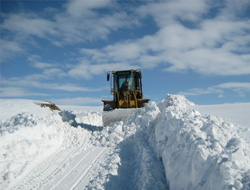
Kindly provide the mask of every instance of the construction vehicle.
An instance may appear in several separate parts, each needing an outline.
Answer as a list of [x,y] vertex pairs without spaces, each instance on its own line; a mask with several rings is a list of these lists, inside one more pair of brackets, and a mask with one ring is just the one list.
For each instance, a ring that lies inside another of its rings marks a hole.
[[[104,125],[111,121],[117,120],[121,120],[120,116],[121,117],[124,117],[133,111],[127,109],[130,108],[139,108],[143,107],[146,103],[148,103],[150,99],[144,99],[143,95],[142,86],[142,79],[141,70],[137,70],[133,69],[131,70],[113,71],[109,71],[107,74],[107,81],[110,81],[111,91],[111,92],[113,96],[113,100],[101,100],[104,104],[103,111],[103,119]],[[109,114],[111,110],[116,110],[116,113]],[[110,116],[112,115],[113,117]]]

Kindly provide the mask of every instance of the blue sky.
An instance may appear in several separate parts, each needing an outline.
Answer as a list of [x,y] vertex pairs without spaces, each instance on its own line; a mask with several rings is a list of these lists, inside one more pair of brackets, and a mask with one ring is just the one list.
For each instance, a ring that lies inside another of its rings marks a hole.
[[94,0],[46,1],[13,1],[1,0],[1,47],[1,75],[0,98],[9,98],[47,100],[52,101],[58,104],[85,105],[101,105],[101,99],[111,99],[109,84],[106,80],[106,72],[111,70],[136,69],[142,69],[144,96],[158,102],[165,98],[166,94],[181,94],[197,104],[210,104],[244,102],[250,102],[250,0],[167,0],[163,1],[143,0]]

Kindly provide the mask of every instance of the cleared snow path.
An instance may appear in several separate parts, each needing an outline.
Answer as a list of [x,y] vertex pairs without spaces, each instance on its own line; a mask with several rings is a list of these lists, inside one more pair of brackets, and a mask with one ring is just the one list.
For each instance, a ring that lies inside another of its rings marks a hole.
[[111,159],[100,170],[105,172],[94,177],[89,186],[89,189],[93,189],[124,190],[130,189],[131,190],[140,190],[138,189],[147,190],[167,190],[167,185],[162,161],[157,157],[155,145],[156,141],[154,137],[155,124],[154,122],[159,113],[158,107],[153,103],[143,109],[133,110],[136,112],[124,121],[116,122],[104,128],[102,132],[98,131],[94,132],[91,137],[93,142],[103,146],[113,146],[115,149],[110,156]]
[[51,187],[50,185],[46,186],[45,190],[46,189],[68,189],[70,190],[75,189],[84,188],[88,182],[88,180],[89,174],[97,161],[105,150],[105,148],[97,147],[89,147],[74,158],[68,165],[67,171],[58,176],[56,180],[52,183],[56,183]]
[[87,185],[89,181],[89,177],[93,168],[94,168],[96,162],[102,158],[102,154],[106,151],[106,148],[100,147],[91,146],[84,149],[81,147],[76,147],[63,150],[57,153],[49,158],[44,162],[39,165],[35,168],[33,170],[28,176],[26,176],[22,183],[18,184],[14,189],[56,189],[60,190],[65,189],[69,190],[76,189],[81,189]]
[[[139,133],[134,136],[130,137],[123,142],[119,144],[117,149],[120,162],[117,169],[117,175],[111,175],[109,181],[103,184],[104,189],[115,190],[119,189],[120,190],[136,190],[141,189],[145,190],[160,189],[162,190],[167,189],[164,172],[163,165],[161,161],[157,159],[155,151],[151,148],[148,142],[143,142],[143,139],[139,137]],[[140,139],[142,142],[139,143]]]

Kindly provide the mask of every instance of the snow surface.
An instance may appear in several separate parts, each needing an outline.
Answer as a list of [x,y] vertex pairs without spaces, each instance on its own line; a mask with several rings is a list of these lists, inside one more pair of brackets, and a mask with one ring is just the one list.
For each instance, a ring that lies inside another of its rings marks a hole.
[[206,189],[237,189],[250,190],[250,162],[249,121],[250,110],[249,103],[242,104],[207,106],[198,106],[188,101],[185,97],[177,95],[169,95],[159,104],[152,102],[143,108],[134,110],[126,119],[114,122],[105,127],[102,126],[102,113],[90,108],[83,108],[71,106],[59,106],[63,111],[52,111],[48,108],[41,108],[31,100],[0,100],[1,113],[0,134],[0,189],[125,189],[171,190]]
[[[250,189],[250,143],[240,136],[242,133],[240,128],[232,124],[225,121],[224,119],[209,115],[203,115],[196,110],[189,109],[193,107],[193,103],[189,102],[183,97],[170,95],[163,101],[159,105],[161,111],[161,115],[156,126],[156,136],[158,153],[162,157],[165,168],[166,177],[169,183],[170,189]],[[250,114],[249,108],[247,112]]]
[[250,142],[250,103],[234,103],[236,104],[232,104],[212,105],[196,105],[190,108],[195,109],[197,109],[200,113],[219,117],[225,119],[225,121],[229,122],[237,126],[237,128],[240,128],[239,132],[242,133],[239,135],[247,141]]

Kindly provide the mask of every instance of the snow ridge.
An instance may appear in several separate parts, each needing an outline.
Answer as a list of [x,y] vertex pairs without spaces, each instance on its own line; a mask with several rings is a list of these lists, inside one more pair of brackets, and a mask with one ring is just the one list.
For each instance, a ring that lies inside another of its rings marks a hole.
[[223,119],[211,116],[203,116],[197,111],[188,109],[188,106],[193,105],[181,96],[175,96],[169,95],[164,101],[160,103],[161,113],[160,119],[157,123],[155,132],[157,143],[158,154],[162,157],[165,168],[166,177],[169,183],[170,189],[249,189],[250,187],[249,175],[250,169],[250,159],[249,144],[240,138],[238,134],[237,129],[234,125],[226,122]]
[[[69,148],[85,144],[88,139],[88,133],[80,128],[68,127],[68,124],[62,121],[62,119],[57,112],[51,113],[44,117],[40,117],[37,115],[31,114],[27,112],[21,112],[21,113],[3,121],[0,126],[0,166],[1,173],[0,184],[1,188],[13,187],[35,167],[54,154],[62,149]],[[38,111],[44,111],[43,109]]]

